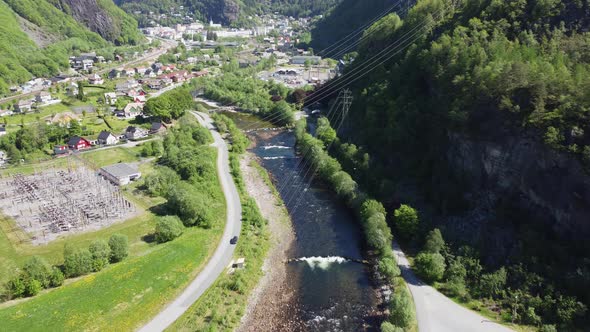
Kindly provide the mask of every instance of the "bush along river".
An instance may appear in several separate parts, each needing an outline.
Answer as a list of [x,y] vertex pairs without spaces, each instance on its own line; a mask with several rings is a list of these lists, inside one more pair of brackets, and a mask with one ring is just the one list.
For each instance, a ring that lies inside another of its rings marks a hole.
[[[363,264],[363,242],[362,233],[351,211],[329,190],[320,183],[311,179],[310,165],[296,154],[295,146],[296,140],[293,132],[286,130],[280,131],[261,131],[251,134],[251,138],[257,143],[251,150],[260,160],[263,167],[270,173],[291,217],[296,238],[288,252],[286,291],[292,293],[293,303],[285,307],[284,316],[280,318],[299,321],[296,330],[317,331],[377,331],[379,322],[377,292],[371,278],[372,274],[370,265]],[[234,113],[227,113],[239,126],[247,123],[248,116]]]

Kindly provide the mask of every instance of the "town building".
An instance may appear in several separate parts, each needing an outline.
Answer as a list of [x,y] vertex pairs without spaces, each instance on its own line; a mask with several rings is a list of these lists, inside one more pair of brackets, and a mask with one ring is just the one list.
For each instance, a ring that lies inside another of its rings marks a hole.
[[103,176],[114,184],[121,186],[129,184],[131,181],[135,181],[141,177],[141,174],[138,170],[127,164],[121,163],[111,165],[100,168],[99,174]]
[[304,65],[305,63],[309,63],[313,65],[319,64],[321,61],[321,57],[319,56],[293,56],[290,60],[290,64]]
[[79,93],[79,89],[77,84],[73,83],[66,87],[66,95],[69,97],[76,97]]
[[30,100],[20,100],[19,102],[15,104],[14,108],[16,112],[23,113],[30,112],[32,108],[32,101]]
[[118,143],[119,139],[110,132],[108,131],[101,131],[97,139],[99,145],[114,145]]
[[88,83],[92,85],[100,85],[104,84],[105,81],[104,80],[101,76],[97,74],[92,74],[88,79]]
[[91,142],[86,139],[82,137],[77,136],[73,136],[68,142],[68,147],[73,150],[81,150],[90,148],[92,146]]
[[38,103],[46,103],[51,101],[52,99],[50,93],[43,91],[36,95],[35,100]]
[[167,127],[164,123],[160,122],[153,122],[149,131],[150,134],[162,134],[166,132],[167,128]]
[[148,131],[142,128],[133,126],[129,126],[126,130],[125,135],[126,138],[130,140],[136,140],[144,138],[148,136]]
[[142,114],[144,104],[140,103],[128,103],[123,110],[115,111],[115,115],[120,118],[132,119]]
[[109,105],[115,105],[117,102],[117,94],[114,92],[104,93],[105,101],[105,103]]
[[54,150],[54,154],[57,156],[62,156],[70,154],[70,151],[68,146],[66,145],[58,145],[60,146],[55,146],[53,150]]

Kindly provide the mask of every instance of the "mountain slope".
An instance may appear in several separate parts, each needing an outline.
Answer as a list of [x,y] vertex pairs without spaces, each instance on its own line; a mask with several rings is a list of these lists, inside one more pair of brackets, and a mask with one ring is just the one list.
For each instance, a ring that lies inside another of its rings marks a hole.
[[[587,306],[590,302],[590,246],[587,240],[590,235],[590,32],[590,1],[481,0],[477,1],[421,0],[405,18],[389,16],[373,28],[375,34],[368,33],[347,73],[358,80],[352,84],[354,101],[344,135],[371,154],[370,169],[364,176],[373,192],[394,208],[407,201],[421,209],[425,231],[438,226],[454,249],[452,255],[468,255],[457,249],[464,245],[471,245],[489,272],[505,266],[508,272],[503,291],[493,296],[509,307],[517,295],[521,322],[555,324],[566,332],[574,326],[588,326]],[[375,62],[369,67],[360,66],[384,48],[404,40],[407,47],[386,62]],[[477,296],[485,291],[479,283],[470,285],[471,295]],[[421,233],[415,246],[421,246]]]
[[266,12],[278,12],[282,14],[296,17],[305,16],[313,16],[323,14],[342,0],[116,0],[115,2],[128,13],[134,13],[135,11],[160,13],[161,14],[169,14],[172,8],[177,9],[181,6],[186,10],[194,15],[198,19],[207,22],[212,19],[216,22],[220,22],[224,24],[230,24],[242,19],[246,16],[260,14]]
[[[118,8],[109,0],[0,0],[0,15],[2,23],[0,27],[0,93],[6,93],[10,85],[24,82],[32,77],[48,77],[57,73],[68,66],[68,58],[73,52],[99,49],[111,45],[108,41],[120,44],[133,44],[142,40],[135,21]],[[99,33],[92,32],[89,27]]]

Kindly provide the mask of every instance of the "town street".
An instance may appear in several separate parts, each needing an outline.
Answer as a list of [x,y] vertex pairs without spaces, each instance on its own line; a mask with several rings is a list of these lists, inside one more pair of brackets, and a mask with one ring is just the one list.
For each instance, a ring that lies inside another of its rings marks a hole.
[[217,166],[218,174],[222,187],[226,201],[227,218],[224,232],[220,242],[214,254],[205,267],[184,291],[170,304],[147,324],[140,329],[141,332],[163,331],[182,315],[216,280],[230,263],[232,259],[235,246],[230,244],[230,239],[234,236],[240,234],[241,226],[241,204],[238,192],[230,172],[229,161],[229,154],[227,145],[220,135],[214,128],[212,119],[207,114],[194,112],[192,114],[196,116],[200,123],[210,130],[214,139],[212,146],[216,147],[218,151]]
[[472,311],[461,306],[445,296],[432,287],[420,281],[411,269],[407,259],[397,243],[393,243],[393,247],[399,267],[412,295],[415,306],[419,332],[506,332],[513,331],[508,328],[494,322]]

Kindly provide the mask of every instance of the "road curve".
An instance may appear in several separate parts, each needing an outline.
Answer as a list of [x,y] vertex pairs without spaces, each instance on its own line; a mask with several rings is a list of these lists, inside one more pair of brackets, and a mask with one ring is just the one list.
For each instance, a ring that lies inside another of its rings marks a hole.
[[238,192],[230,172],[229,159],[229,155],[227,145],[218,132],[214,128],[212,119],[206,114],[194,112],[192,114],[196,116],[200,123],[210,130],[214,139],[214,145],[218,151],[217,166],[218,174],[225,197],[226,201],[227,217],[225,228],[222,238],[214,254],[205,267],[184,291],[171,303],[148,323],[138,331],[144,332],[163,331],[181,316],[215,281],[230,263],[232,259],[235,246],[230,244],[230,239],[235,235],[239,235],[241,228],[241,205]]
[[423,332],[508,332],[513,330],[494,322],[454,302],[442,294],[432,287],[424,283],[415,275],[411,269],[407,259],[396,242],[393,246],[397,261],[400,268],[414,300],[418,325],[418,331]]

